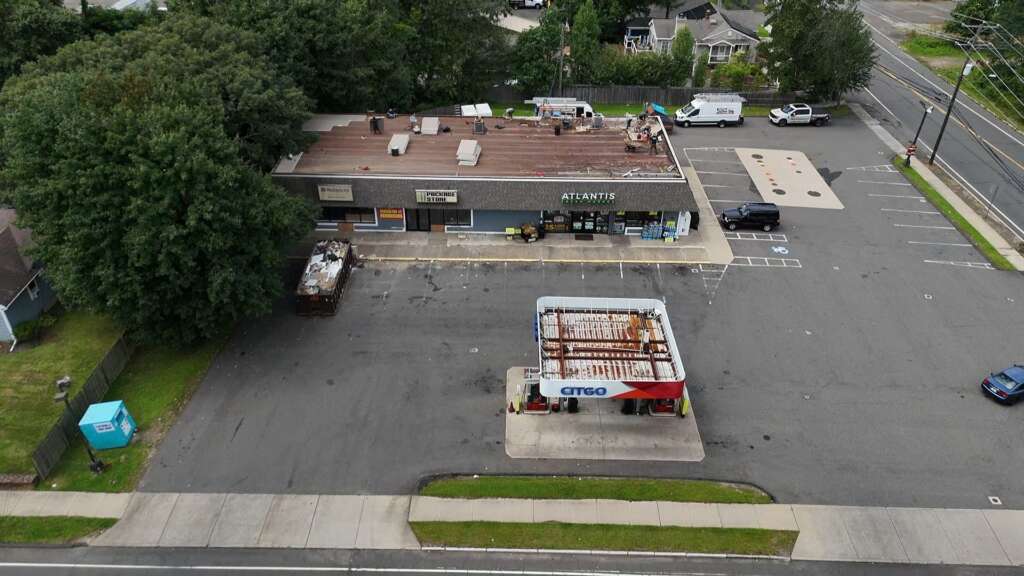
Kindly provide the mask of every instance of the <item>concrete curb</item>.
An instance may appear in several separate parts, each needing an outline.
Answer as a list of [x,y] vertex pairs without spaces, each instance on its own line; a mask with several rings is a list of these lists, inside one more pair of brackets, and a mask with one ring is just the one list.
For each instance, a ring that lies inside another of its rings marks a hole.
[[788,562],[791,558],[787,556],[767,555],[752,555],[721,553],[666,552],[650,551],[594,550],[539,549],[535,548],[483,548],[436,546],[423,546],[420,550],[428,552],[456,552],[479,553],[518,553],[541,554],[574,555],[600,555],[634,557],[667,557],[684,558],[766,560]]
[[[959,213],[1018,271],[1024,271],[1024,257],[1016,250],[969,205],[952,190],[923,162],[917,162],[913,169],[941,195]],[[869,115],[859,104],[849,103],[850,109],[895,154],[901,156],[906,153],[906,148],[876,120]]]
[[366,262],[442,262],[465,263],[471,262],[476,263],[529,263],[552,264],[643,264],[689,265],[714,264],[707,260],[642,260],[624,259],[620,260],[610,259],[553,259],[531,258],[474,258],[442,257],[433,258],[419,257],[389,257],[363,256],[359,255],[358,260]]

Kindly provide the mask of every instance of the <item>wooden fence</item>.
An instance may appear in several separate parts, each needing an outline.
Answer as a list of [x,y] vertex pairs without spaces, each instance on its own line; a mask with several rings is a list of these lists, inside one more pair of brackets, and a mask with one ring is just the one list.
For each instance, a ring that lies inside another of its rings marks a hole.
[[77,424],[90,404],[102,401],[114,380],[120,375],[132,353],[133,349],[122,336],[115,343],[87,379],[80,391],[70,401],[70,410],[65,408],[58,420],[33,452],[32,459],[38,477],[43,480],[51,473],[73,440],[81,435]]

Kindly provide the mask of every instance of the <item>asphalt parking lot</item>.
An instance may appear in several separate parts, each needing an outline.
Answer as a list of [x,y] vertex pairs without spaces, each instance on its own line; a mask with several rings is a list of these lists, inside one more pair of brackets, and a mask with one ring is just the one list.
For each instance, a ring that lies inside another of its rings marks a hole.
[[[695,152],[744,146],[804,150],[845,205],[845,210],[784,209],[782,226],[774,231],[730,235],[736,262],[728,267],[642,266],[377,264],[355,271],[338,317],[321,320],[295,317],[285,299],[270,317],[246,324],[226,348],[157,453],[141,485],[144,490],[322,493],[388,493],[412,491],[423,476],[447,473],[567,473],[718,478],[756,483],[786,502],[901,506],[984,507],[996,495],[1009,507],[1024,508],[1024,412],[984,399],[977,386],[981,376],[1021,358],[1024,333],[1024,293],[1021,275],[965,265],[985,261],[892,172],[883,146],[856,118],[848,116],[825,128],[776,128],[757,118],[742,127],[677,130],[672,145]],[[502,381],[507,367],[534,362],[531,317],[536,297],[548,295],[655,297],[667,302],[707,453],[702,463],[621,463],[514,460],[505,455]],[[760,197],[739,176],[700,174],[723,188],[707,189],[717,209]],[[697,171],[712,171],[703,153],[689,157]],[[707,158],[729,158],[730,150],[719,150]]]

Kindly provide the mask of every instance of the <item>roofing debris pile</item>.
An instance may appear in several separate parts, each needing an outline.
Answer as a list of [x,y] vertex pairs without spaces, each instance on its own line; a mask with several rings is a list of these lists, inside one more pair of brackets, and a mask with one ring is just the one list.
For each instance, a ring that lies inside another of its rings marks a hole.
[[310,258],[298,287],[297,293],[301,296],[322,295],[334,294],[343,272],[346,268],[350,247],[349,243],[337,240],[325,240],[317,243]]

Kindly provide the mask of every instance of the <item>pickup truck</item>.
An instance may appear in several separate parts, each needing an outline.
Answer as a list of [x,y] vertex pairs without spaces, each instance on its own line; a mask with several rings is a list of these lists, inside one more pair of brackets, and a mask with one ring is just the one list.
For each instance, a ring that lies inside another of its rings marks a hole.
[[772,109],[769,114],[769,120],[774,124],[781,126],[785,126],[788,124],[812,124],[815,126],[821,126],[830,122],[831,117],[828,112],[820,109],[815,109],[806,104],[798,103],[784,105],[782,108]]
[[540,9],[544,7],[547,1],[543,0],[510,0],[509,4],[511,8],[515,9],[524,8],[531,8]]

